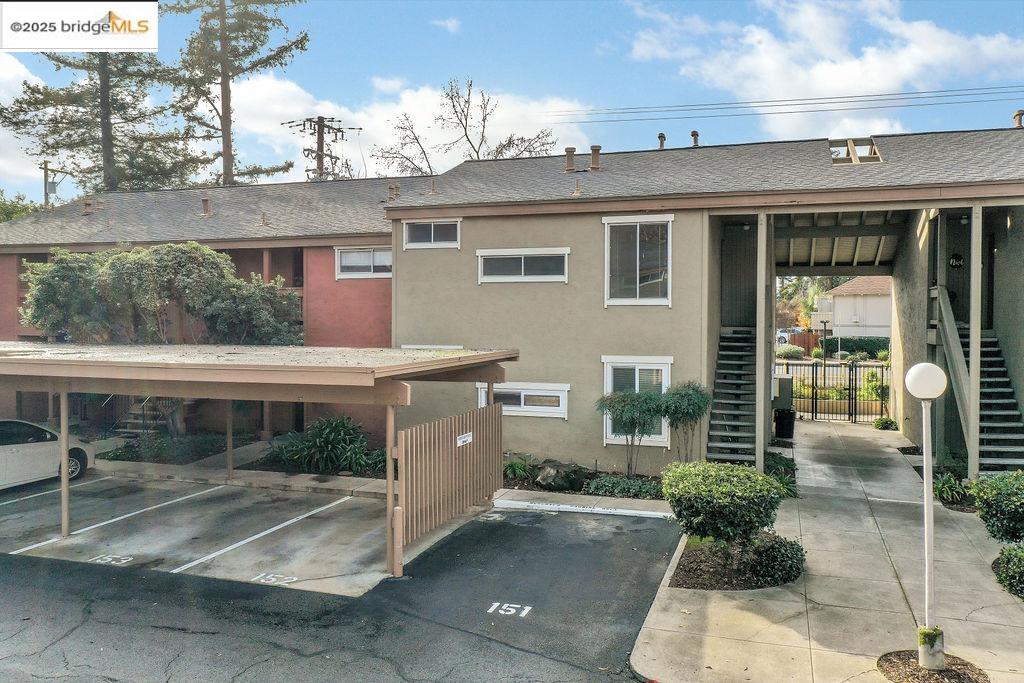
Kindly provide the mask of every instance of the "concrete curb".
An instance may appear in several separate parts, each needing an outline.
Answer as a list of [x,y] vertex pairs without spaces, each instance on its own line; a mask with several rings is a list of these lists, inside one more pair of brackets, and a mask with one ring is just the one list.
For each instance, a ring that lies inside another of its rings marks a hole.
[[684,550],[688,539],[687,535],[683,534],[671,558],[661,583],[642,626],[628,658],[628,667],[634,677],[641,681],[655,681],[639,671],[634,661],[634,656],[641,645],[640,641],[650,615],[662,594],[669,585],[671,578]]
[[558,512],[570,512],[596,514],[626,516],[651,518],[670,519],[674,517],[672,513],[666,513],[644,510],[637,510],[622,508],[612,508],[555,503],[549,503],[513,500],[498,498],[493,501],[493,508],[498,509],[527,510]]

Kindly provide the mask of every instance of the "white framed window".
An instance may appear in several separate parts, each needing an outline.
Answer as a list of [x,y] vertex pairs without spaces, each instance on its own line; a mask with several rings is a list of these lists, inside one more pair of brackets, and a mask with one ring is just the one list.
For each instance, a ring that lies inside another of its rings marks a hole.
[[359,248],[355,249],[335,247],[336,280],[354,278],[392,278],[392,253],[390,247],[378,248]]
[[671,274],[672,230],[673,214],[614,216],[602,218],[605,228],[605,305],[652,305],[671,306]]
[[[604,367],[604,393],[623,392],[657,391],[664,393],[670,385],[672,357],[638,356],[601,356]],[[663,419],[658,433],[645,436],[641,445],[669,447],[669,432],[668,421]],[[604,444],[626,444],[625,435],[616,432],[616,428],[609,415],[604,415]]]
[[461,249],[460,237],[461,233],[461,220],[455,218],[420,221],[409,221],[403,223],[403,249],[450,248]]
[[569,248],[538,247],[537,248],[503,249],[480,249],[476,251],[478,262],[478,284],[489,282],[568,282],[568,264]]
[[[494,401],[503,405],[502,414],[508,416],[552,417],[568,420],[567,400],[570,384],[544,383],[511,383],[494,384]],[[487,403],[487,384],[477,382],[478,406],[483,408]]]

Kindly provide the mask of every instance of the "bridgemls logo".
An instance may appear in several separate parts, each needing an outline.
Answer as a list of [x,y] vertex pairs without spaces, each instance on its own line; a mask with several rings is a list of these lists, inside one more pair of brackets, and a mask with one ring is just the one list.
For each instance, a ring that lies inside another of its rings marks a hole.
[[158,2],[121,2],[108,0],[107,2],[0,2],[0,49],[14,51],[156,51],[158,46]]
[[[132,19],[125,19],[119,16],[112,10],[107,12],[105,19],[112,33],[129,34],[147,33],[149,30],[149,21],[145,19],[136,20],[134,24]],[[104,18],[99,21],[104,21]]]

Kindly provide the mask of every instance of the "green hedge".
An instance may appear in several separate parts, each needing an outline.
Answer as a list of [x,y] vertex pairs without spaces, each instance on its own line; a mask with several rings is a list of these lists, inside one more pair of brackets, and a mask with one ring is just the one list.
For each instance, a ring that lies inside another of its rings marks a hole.
[[865,352],[874,358],[880,350],[888,352],[890,345],[890,337],[827,337],[823,342],[826,355],[831,358],[838,351],[841,339],[842,351],[850,353]]
[[1024,598],[1024,544],[1017,544],[1002,549],[994,567],[998,581],[1005,589],[1017,597]]
[[748,570],[760,579],[764,587],[776,586],[795,581],[802,573],[805,560],[805,551],[798,541],[784,538],[775,534],[764,534],[757,537],[752,544]]
[[974,495],[978,513],[992,537],[1001,542],[1013,543],[1024,541],[1024,469],[1013,472],[979,479],[969,484],[969,492]]
[[656,479],[648,479],[610,474],[602,474],[587,482],[583,488],[583,493],[591,495],[643,499],[662,499],[661,482]]

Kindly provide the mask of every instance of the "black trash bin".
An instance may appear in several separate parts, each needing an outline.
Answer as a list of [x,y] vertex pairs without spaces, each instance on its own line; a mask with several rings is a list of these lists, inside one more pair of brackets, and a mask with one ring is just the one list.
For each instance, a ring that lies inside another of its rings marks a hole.
[[794,436],[796,416],[796,411],[791,409],[777,409],[774,414],[775,430],[775,437],[782,439],[792,439]]

